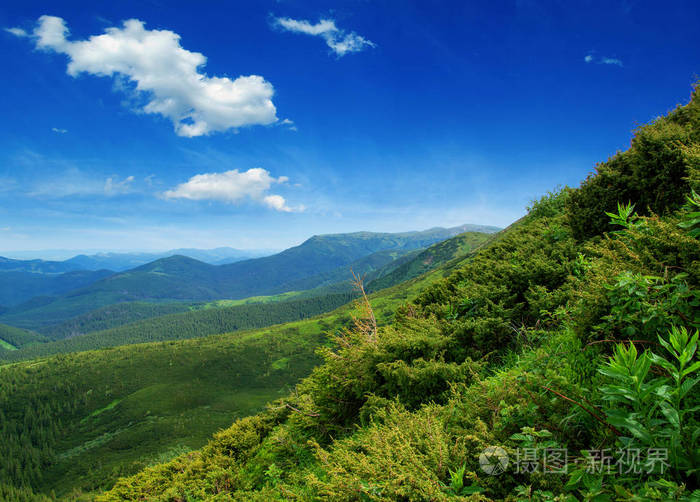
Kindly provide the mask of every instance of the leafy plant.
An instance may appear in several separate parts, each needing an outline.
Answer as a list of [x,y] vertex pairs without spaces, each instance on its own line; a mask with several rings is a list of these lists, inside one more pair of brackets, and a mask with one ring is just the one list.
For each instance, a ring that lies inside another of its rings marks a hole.
[[683,220],[678,226],[689,231],[690,235],[695,238],[700,238],[700,195],[695,190],[691,190],[691,195],[686,196],[687,200],[687,204],[683,207],[688,211],[683,216]]
[[634,212],[635,205],[630,202],[626,204],[620,204],[618,201],[617,206],[617,214],[609,212],[604,213],[611,218],[609,224],[614,225],[621,226],[626,229],[634,228],[639,223],[634,223],[638,220],[638,216]]
[[700,320],[697,307],[700,306],[700,292],[689,287],[686,281],[687,274],[677,274],[670,280],[665,280],[661,277],[634,273],[627,271],[617,276],[613,285],[606,285],[610,307],[610,313],[603,317],[603,323],[597,326],[598,330],[609,331],[629,337],[639,337],[645,340],[654,341],[659,334],[669,330],[672,325],[688,324],[690,328],[700,326]]
[[[655,448],[665,450],[668,455],[668,461],[678,479],[697,472],[700,450],[697,445],[700,428],[690,422],[687,418],[699,409],[686,404],[689,393],[700,379],[697,375],[700,368],[700,361],[696,361],[698,332],[691,336],[686,329],[673,327],[670,332],[668,341],[659,335],[658,341],[669,353],[665,356],[646,351],[640,355],[632,342],[627,348],[624,344],[618,344],[614,354],[600,371],[613,382],[600,388],[607,406],[606,413],[609,423],[620,431],[620,442],[624,448]],[[647,473],[663,474],[666,466],[664,461],[652,466],[647,458]],[[653,377],[651,373],[652,363],[662,368],[669,376]]]

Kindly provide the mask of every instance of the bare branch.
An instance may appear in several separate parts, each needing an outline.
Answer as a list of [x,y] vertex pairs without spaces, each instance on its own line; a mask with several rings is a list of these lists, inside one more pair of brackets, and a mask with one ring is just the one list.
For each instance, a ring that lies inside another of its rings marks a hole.
[[351,273],[353,277],[353,284],[360,293],[361,297],[356,304],[361,313],[360,317],[353,316],[353,320],[356,330],[360,333],[364,334],[371,343],[376,343],[377,339],[377,321],[363,284],[365,278],[358,275],[351,269]]

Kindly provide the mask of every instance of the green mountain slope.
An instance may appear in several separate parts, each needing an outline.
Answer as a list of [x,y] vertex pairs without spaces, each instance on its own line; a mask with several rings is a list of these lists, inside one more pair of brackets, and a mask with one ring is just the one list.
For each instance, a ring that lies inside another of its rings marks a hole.
[[[392,324],[374,329],[369,316],[352,331],[337,335],[332,346],[321,352],[325,360],[284,399],[216,434],[205,447],[121,480],[97,501],[138,500],[377,500],[483,500],[671,500],[694,501],[700,499],[699,393],[690,391],[700,380],[700,359],[697,350],[700,322],[700,241],[697,237],[700,178],[700,85],[688,105],[637,130],[630,149],[611,158],[577,189],[550,193],[532,204],[528,215],[482,247],[473,259],[453,265],[451,274],[425,288],[412,302],[397,309]],[[641,186],[644,217],[620,205]],[[595,450],[611,457],[592,462]],[[553,463],[552,452],[567,453]],[[641,451],[639,460],[626,454]],[[659,451],[664,464],[653,461]],[[605,470],[608,461],[617,468]]]
[[0,352],[0,363],[12,362],[48,356],[54,354],[92,350],[123,345],[158,341],[187,339],[248,329],[257,328],[309,318],[334,309],[351,301],[354,295],[348,292],[278,302],[241,305],[230,307],[210,308],[159,316],[101,331],[97,331],[47,343],[33,345],[9,352]]
[[91,311],[56,325],[46,327],[40,331],[49,338],[55,340],[77,336],[96,331],[100,331],[154,317],[188,311],[193,308],[193,304],[177,302],[159,303],[135,302],[125,302],[111,305]]
[[0,304],[7,306],[17,305],[34,297],[49,295],[59,295],[95,282],[113,274],[113,272],[106,270],[98,271],[74,271],[58,274],[47,274],[22,271],[0,271]]
[[[353,271],[359,275],[367,272],[366,282],[376,277],[387,277],[382,282],[383,288],[405,281],[467,254],[487,240],[490,234],[468,232],[421,251],[410,252],[392,251],[378,252],[325,275],[324,282],[337,281],[329,285],[304,291],[286,293],[277,297],[255,297],[240,301],[225,300],[207,304],[166,303],[162,304],[142,303],[124,303],[98,309],[53,327],[46,328],[42,332],[58,341],[30,347],[0,356],[2,362],[19,361],[53,354],[96,349],[134,343],[191,338],[265,326],[312,317],[334,309],[350,301],[354,294],[354,288],[350,280]],[[401,273],[393,273],[400,266]]]
[[395,285],[422,274],[454,258],[470,252],[477,248],[489,239],[489,234],[466,232],[456,237],[434,245],[418,253],[403,263],[397,263],[396,266],[377,277],[370,276],[367,288],[371,292]]
[[0,348],[15,350],[28,345],[39,343],[43,343],[49,340],[46,337],[38,333],[2,324],[0,324]]
[[[131,473],[152,462],[169,458],[186,449],[200,447],[211,434],[230,423],[235,417],[249,414],[266,401],[286,394],[297,378],[307,374],[318,359],[315,350],[326,341],[326,334],[350,323],[351,305],[320,317],[259,330],[189,340],[137,345],[57,356],[0,367],[0,431],[4,431],[0,449],[1,457],[16,459],[0,465],[0,472],[18,482],[24,480],[40,491],[56,490],[62,496],[77,488],[88,490],[110,487],[117,475]],[[391,320],[395,308],[407,299],[415,297],[425,286],[445,275],[447,269],[437,268],[428,274],[372,295],[381,323]],[[256,387],[252,393],[239,379],[239,357],[245,359],[250,355],[260,380],[276,375],[281,379]],[[37,410],[26,426],[33,431],[30,441],[35,447],[19,446],[28,408]],[[156,404],[164,394],[182,396],[180,404]],[[234,304],[254,307],[242,301],[213,302],[211,312],[219,310],[218,305]],[[15,464],[30,465],[20,473],[15,473]],[[449,266],[468,257],[462,255],[454,258]],[[89,416],[99,416],[99,422],[90,422]],[[253,298],[257,302],[267,302],[266,298]],[[236,399],[251,403],[243,407]],[[167,389],[157,384],[169,383]]]
[[466,229],[475,228],[493,232],[493,227],[465,225],[448,229],[437,228],[424,231],[390,234],[363,232],[312,237],[301,245],[272,256],[217,266],[211,265],[183,256],[172,256],[111,276],[82,288],[73,290],[55,299],[36,304],[22,305],[0,315],[0,322],[30,329],[41,330],[98,308],[117,303],[140,301],[186,301],[191,302],[226,298],[237,299],[262,295],[272,295],[292,290],[316,288],[345,278],[351,265],[360,273],[371,271],[412,250],[422,248],[455,235]]

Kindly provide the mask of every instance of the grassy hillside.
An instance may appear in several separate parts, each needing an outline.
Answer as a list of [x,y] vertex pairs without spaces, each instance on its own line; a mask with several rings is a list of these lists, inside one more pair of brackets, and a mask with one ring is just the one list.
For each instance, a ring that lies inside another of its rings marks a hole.
[[63,356],[19,366],[0,367],[0,419],[2,432],[0,478],[17,484],[28,483],[48,493],[52,489],[62,496],[77,486],[88,490],[108,487],[115,476],[200,446],[206,437],[239,416],[246,416],[288,391],[288,385],[307,373],[317,361],[314,349],[321,341],[319,332],[305,333],[293,326],[262,332],[163,344],[150,344]]
[[[319,360],[314,351],[327,340],[326,335],[349,323],[352,307],[347,306],[320,317],[250,332],[236,333],[191,340],[140,345],[57,356],[0,367],[0,457],[14,459],[0,465],[1,475],[17,484],[30,485],[39,492],[49,493],[52,489],[63,497],[76,490],[91,490],[110,487],[118,475],[132,473],[151,463],[165,460],[189,449],[201,447],[213,432],[230,424],[235,417],[252,413],[265,402],[287,394],[296,379],[308,373]],[[423,276],[373,295],[380,323],[390,322],[397,306],[418,294],[425,286],[442,277],[461,260],[468,259],[466,248],[457,245],[458,254],[448,263]],[[255,307],[291,299],[304,300],[302,292],[271,297],[211,302],[192,314],[210,311],[215,314],[227,305]],[[239,379],[239,358],[244,359],[254,352],[248,368],[258,367],[245,378],[267,379],[271,374],[279,376],[274,385],[257,387],[250,395]],[[158,404],[162,399],[173,400],[172,396],[183,396],[178,404]],[[24,420],[30,408],[37,411],[37,416]],[[100,417],[98,422],[90,422],[89,416]],[[271,363],[260,362],[264,357]]]
[[[450,275],[427,286],[413,301],[397,309],[392,323],[375,329],[368,314],[352,331],[336,332],[333,345],[321,351],[324,361],[287,396],[256,416],[244,418],[214,436],[205,447],[121,480],[97,501],[138,500],[371,500],[375,501],[418,500],[601,501],[700,500],[700,394],[692,389],[700,380],[700,362],[697,351],[700,322],[700,186],[700,87],[696,87],[690,104],[637,130],[630,149],[605,162],[580,188],[552,193],[533,203],[528,215],[480,249],[473,259],[453,265]],[[618,200],[643,186],[644,216]]]
[[0,363],[13,362],[62,353],[83,351],[124,345],[158,341],[186,339],[262,327],[305,319],[333,310],[351,301],[354,295],[350,292],[270,303],[247,304],[228,307],[210,308],[159,316],[109,329],[76,336],[47,343],[33,345],[10,352],[0,352]]

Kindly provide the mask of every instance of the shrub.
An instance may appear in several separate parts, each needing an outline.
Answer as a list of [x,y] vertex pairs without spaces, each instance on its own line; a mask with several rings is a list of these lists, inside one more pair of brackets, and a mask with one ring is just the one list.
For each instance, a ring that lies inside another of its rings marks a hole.
[[700,180],[700,138],[697,131],[700,113],[700,86],[696,86],[689,104],[666,117],[661,118],[636,130],[629,150],[617,154],[607,161],[596,166],[596,172],[588,176],[579,189],[571,191],[566,203],[569,222],[576,238],[582,240],[610,231],[611,227],[605,216],[606,212],[614,211],[619,201],[632,201],[642,215],[657,214],[667,214],[676,210],[684,203],[684,197]]
[[[698,332],[691,336],[686,329],[673,327],[667,340],[660,335],[657,340],[666,351],[667,355],[659,355],[649,351],[639,354],[633,342],[627,348],[623,343],[617,346],[614,354],[600,372],[609,378],[610,383],[601,388],[606,406],[605,410],[609,423],[619,430],[621,446],[628,449],[641,449],[657,448],[668,452],[668,466],[677,481],[686,481],[688,475],[696,474],[700,463],[700,448],[697,441],[700,431],[697,420],[693,415],[697,410],[692,404],[698,402],[697,398],[691,399],[691,390],[700,379],[695,376],[700,374],[700,362],[696,357]],[[664,463],[647,466],[649,474],[664,475]],[[652,363],[667,373],[660,377],[652,377]]]

